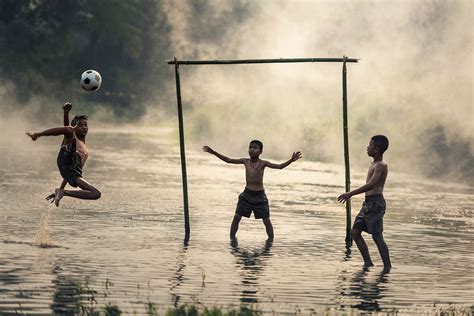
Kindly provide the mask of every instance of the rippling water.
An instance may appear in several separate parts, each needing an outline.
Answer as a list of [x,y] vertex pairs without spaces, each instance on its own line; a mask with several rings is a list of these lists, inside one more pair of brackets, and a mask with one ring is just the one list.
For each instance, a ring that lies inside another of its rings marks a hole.
[[[62,313],[93,306],[115,305],[127,314],[147,312],[146,306],[150,301],[160,311],[186,303],[210,306],[237,306],[249,304],[265,312],[308,312],[328,309],[370,311],[429,311],[444,304],[470,308],[474,304],[473,255],[473,188],[450,183],[438,183],[402,174],[390,173],[386,190],[387,210],[385,218],[385,238],[389,246],[394,268],[385,274],[376,247],[370,237],[366,238],[376,266],[368,270],[362,270],[362,261],[355,245],[348,252],[345,247],[345,209],[335,199],[343,190],[343,170],[341,166],[305,161],[300,161],[284,170],[266,170],[265,181],[276,236],[274,243],[267,243],[262,221],[242,219],[237,243],[230,243],[228,233],[239,192],[245,187],[243,166],[228,165],[200,151],[200,146],[187,146],[191,231],[191,240],[187,246],[183,245],[183,225],[181,177],[178,145],[169,131],[160,129],[120,130],[92,130],[89,139],[90,159],[85,168],[85,178],[103,191],[99,201],[82,201],[65,198],[58,209],[43,199],[61,181],[54,162],[60,139],[37,141],[30,150],[0,147],[0,315],[13,313],[40,314]],[[353,170],[353,186],[362,184],[366,174]],[[358,210],[363,197],[354,197],[353,217]]]

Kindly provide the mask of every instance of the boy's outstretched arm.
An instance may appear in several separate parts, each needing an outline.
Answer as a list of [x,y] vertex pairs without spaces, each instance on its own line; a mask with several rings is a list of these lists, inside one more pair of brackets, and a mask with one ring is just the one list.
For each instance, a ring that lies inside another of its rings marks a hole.
[[63,121],[63,125],[65,126],[69,126],[70,122],[69,121],[69,113],[72,108],[72,104],[70,102],[66,102],[62,107],[64,112]]
[[275,169],[282,169],[286,167],[297,160],[301,158],[302,156],[301,152],[297,151],[299,152],[293,152],[292,157],[287,161],[283,163],[279,164],[272,163],[268,161],[265,161],[265,166]]
[[60,136],[58,135],[72,136],[73,132],[73,128],[68,126],[63,126],[65,127],[58,127],[45,130],[46,131],[31,133],[25,133],[34,141],[36,141],[39,137],[46,136]]
[[227,163],[238,164],[243,164],[243,159],[236,159],[230,158],[218,153],[219,152],[214,151],[211,147],[207,146],[203,146],[203,151],[214,155],[220,159]]
[[375,167],[374,173],[373,174],[369,181],[364,185],[352,191],[343,194],[338,197],[338,200],[340,203],[344,203],[353,196],[362,193],[366,192],[374,188],[377,183],[382,175],[385,169],[385,167],[381,164],[377,164]]

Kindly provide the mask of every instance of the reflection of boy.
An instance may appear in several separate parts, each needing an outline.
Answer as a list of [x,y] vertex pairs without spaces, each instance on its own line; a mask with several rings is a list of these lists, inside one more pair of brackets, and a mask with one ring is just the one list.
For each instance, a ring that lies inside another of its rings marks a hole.
[[276,169],[283,169],[301,157],[301,152],[294,152],[291,158],[287,161],[281,164],[277,164],[266,161],[259,158],[263,150],[263,143],[257,140],[252,140],[249,145],[249,158],[232,159],[220,154],[207,146],[202,147],[204,151],[214,155],[225,162],[235,164],[244,164],[246,171],[246,186],[244,191],[240,194],[236,210],[230,232],[230,237],[234,239],[242,216],[249,218],[253,210],[255,219],[262,219],[269,239],[272,240],[274,236],[273,232],[273,228],[270,217],[268,201],[263,186],[263,177],[265,167]]
[[[82,169],[88,157],[88,151],[85,142],[85,138],[88,132],[88,122],[86,116],[76,116],[73,121],[74,126],[68,126],[53,128],[40,132],[26,134],[34,141],[43,136],[55,136],[64,135],[63,142],[57,159],[57,163],[59,171],[64,180],[60,188],[54,190],[54,203],[58,206],[60,201],[64,196],[68,196],[81,199],[88,199],[92,200],[99,199],[101,195],[100,191],[87,182],[82,176]],[[68,115],[69,111],[72,106],[69,102],[64,104],[64,124],[68,123]],[[67,181],[71,186],[81,188],[81,190],[64,190]],[[52,195],[46,198],[51,199]]]
[[388,139],[382,135],[377,135],[372,137],[367,148],[367,152],[368,156],[373,157],[373,162],[369,168],[365,185],[357,189],[339,196],[337,201],[344,203],[353,196],[365,192],[365,200],[359,213],[356,217],[351,231],[351,235],[356,243],[364,261],[364,266],[368,267],[373,265],[368,249],[367,245],[361,234],[362,230],[372,235],[372,237],[376,244],[385,267],[390,269],[391,265],[388,247],[385,242],[383,236],[383,217],[385,213],[386,205],[383,195],[384,186],[388,173],[388,167],[387,163],[383,161],[383,153],[387,150],[389,143]]

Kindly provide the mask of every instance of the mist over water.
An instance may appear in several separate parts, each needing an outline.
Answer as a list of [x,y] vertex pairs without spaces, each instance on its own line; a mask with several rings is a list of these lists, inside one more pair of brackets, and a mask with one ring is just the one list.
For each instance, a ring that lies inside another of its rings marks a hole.
[[[173,66],[165,64],[164,59],[205,59],[311,57],[343,57],[361,58],[359,64],[348,64],[349,129],[351,162],[355,168],[365,168],[369,161],[364,152],[371,135],[386,134],[392,143],[385,157],[393,170],[419,172],[429,176],[471,183],[474,176],[472,82],[472,1],[200,1],[167,1],[154,2],[157,18],[153,25],[144,30],[144,34],[153,33],[149,47],[155,50],[142,55],[148,65],[140,63],[146,70],[139,91],[148,91],[145,98],[121,97],[119,92],[110,92],[106,82],[117,84],[117,76],[107,77],[101,90],[90,96],[91,103],[86,103],[87,95],[74,93],[58,100],[58,93],[33,95],[26,103],[18,105],[14,96],[29,87],[15,84],[0,76],[2,127],[7,127],[12,120],[26,121],[25,126],[40,123],[41,127],[55,126],[61,114],[58,106],[67,100],[77,101],[73,113],[89,114],[96,123],[121,124],[125,121],[147,126],[176,126],[175,84]],[[187,142],[197,148],[205,143],[234,156],[245,155],[247,143],[254,138],[263,140],[266,158],[285,159],[295,150],[302,150],[306,159],[342,163],[342,119],[341,64],[308,64],[239,65],[225,66],[182,66],[181,71]],[[66,93],[80,89],[78,83],[69,78]],[[111,56],[119,69],[123,60]],[[114,105],[114,98],[120,98],[120,109]],[[136,77],[130,84],[138,84]]]
[[[474,177],[472,82],[472,1],[281,1],[239,2],[215,1],[196,4],[181,1],[179,6],[170,1],[164,5],[171,27],[171,40],[177,59],[210,59],[308,57],[349,57],[361,59],[359,64],[348,64],[349,129],[351,158],[355,166],[361,167],[369,163],[364,152],[370,137],[376,134],[386,134],[392,143],[385,157],[395,170],[421,171],[430,176],[449,176],[469,182]],[[293,150],[302,149],[306,158],[342,163],[342,117],[341,64],[278,64],[271,65],[181,66],[182,92],[188,136],[216,147],[234,155],[240,155],[250,139],[259,138],[267,145],[266,154],[283,159]],[[170,103],[176,102],[170,95]]]

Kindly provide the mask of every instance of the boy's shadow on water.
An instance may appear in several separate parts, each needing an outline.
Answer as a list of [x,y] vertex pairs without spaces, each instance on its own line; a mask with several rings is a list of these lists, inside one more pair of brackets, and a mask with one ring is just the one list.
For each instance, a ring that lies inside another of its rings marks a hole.
[[[382,309],[379,302],[383,298],[389,282],[388,276],[390,272],[390,269],[383,269],[376,275],[375,279],[369,278],[370,269],[377,269],[374,267],[369,268],[363,267],[354,273],[344,270],[339,277],[338,284],[338,295],[340,295],[341,307],[350,306],[350,307],[365,311],[381,311]],[[346,251],[346,255],[343,261],[347,261],[351,256],[350,248]],[[350,303],[346,303],[348,298]]]
[[244,303],[257,303],[258,281],[264,269],[269,258],[272,256],[271,249],[273,242],[269,240],[265,241],[264,246],[260,248],[241,248],[238,244],[238,240],[236,238],[231,239],[230,246],[231,254],[236,257],[236,266],[242,278],[242,289],[240,301]]

